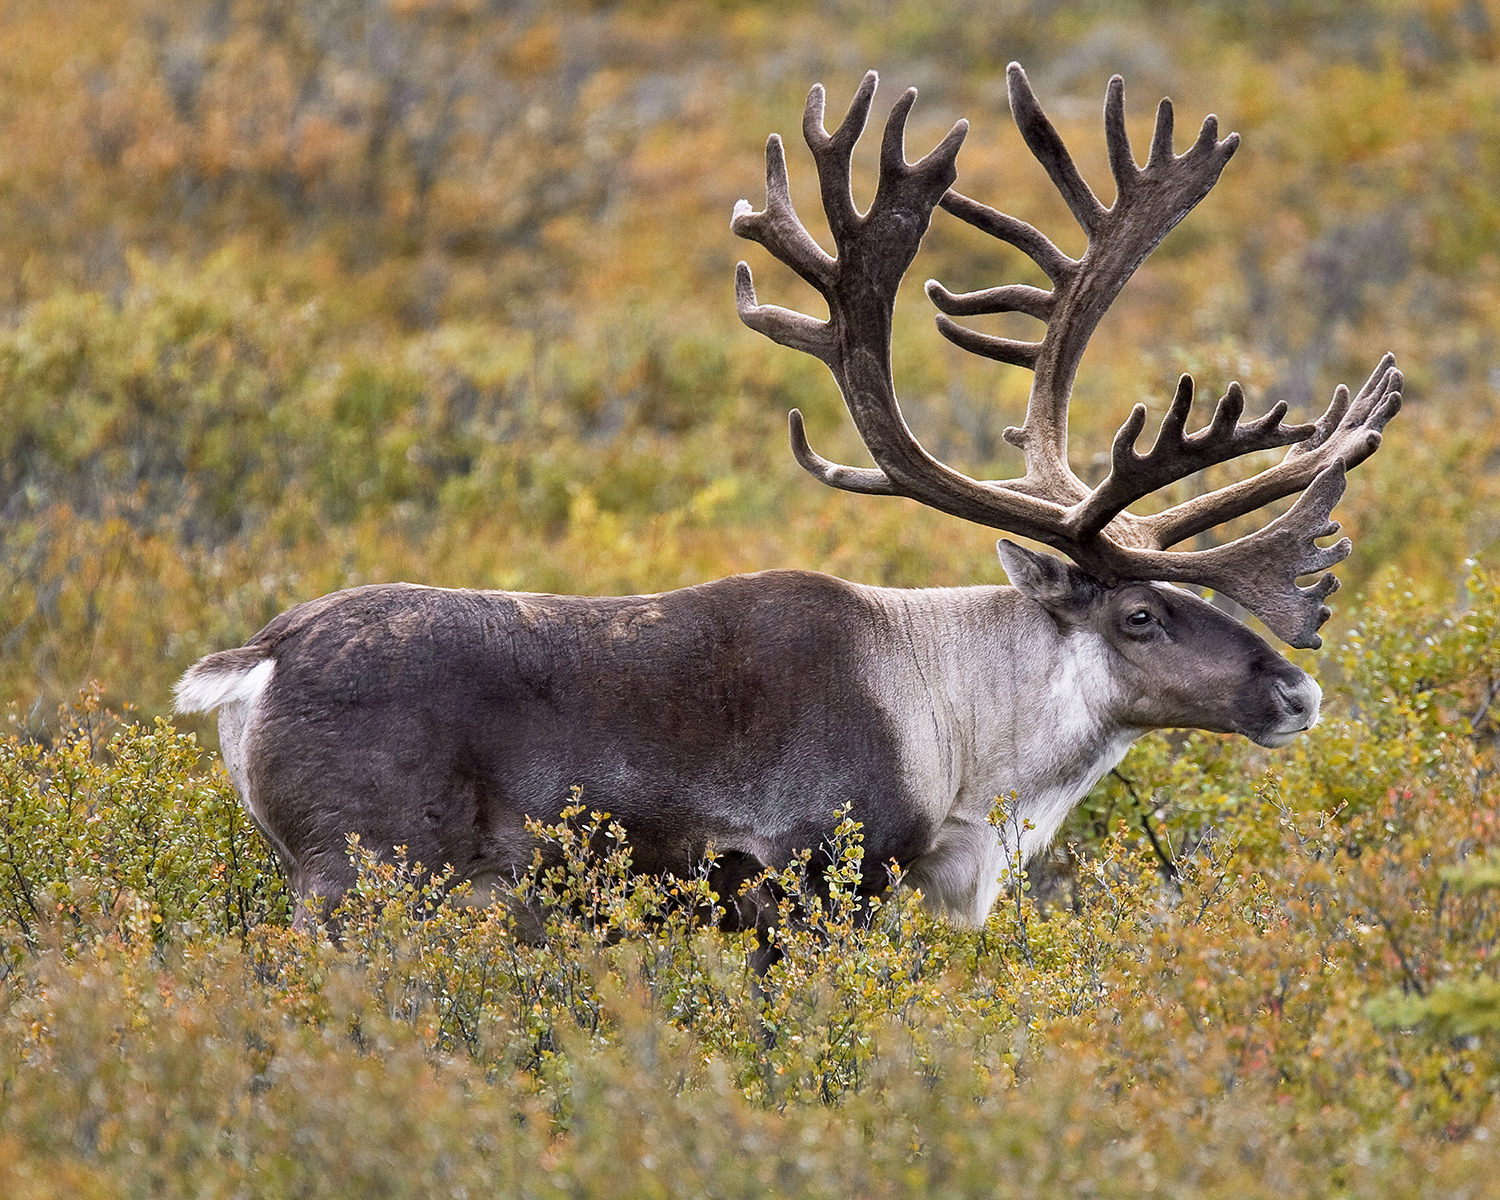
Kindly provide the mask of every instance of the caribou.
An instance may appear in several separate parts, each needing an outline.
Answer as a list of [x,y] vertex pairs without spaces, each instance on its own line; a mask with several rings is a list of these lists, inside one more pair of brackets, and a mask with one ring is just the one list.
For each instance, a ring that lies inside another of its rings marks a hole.
[[[799,411],[789,413],[795,459],[824,484],[869,496],[898,496],[1059,551],[1069,560],[1000,540],[1009,585],[893,590],[790,569],[741,575],[654,595],[597,598],[392,584],[352,588],[301,604],[276,617],[245,645],[205,656],[177,684],[179,712],[218,710],[223,761],[246,811],[280,857],[305,922],[309,904],[331,908],[354,880],[348,835],[494,891],[533,867],[535,821],[554,822],[576,793],[625,827],[635,870],[683,874],[707,863],[729,929],[763,921],[748,881],[826,843],[844,811],[862,824],[868,891],[886,887],[890,865],[956,923],[982,924],[1010,872],[1051,842],[1067,814],[1145,731],[1196,727],[1282,747],[1318,720],[1319,685],[1241,622],[1179,584],[1229,596],[1290,646],[1315,649],[1337,579],[1324,572],[1351,552],[1330,516],[1349,470],[1373,453],[1401,401],[1401,375],[1387,354],[1355,397],[1341,385],[1315,422],[1287,423],[1285,402],[1246,422],[1241,387],[1231,383],[1203,428],[1187,432],[1195,384],[1184,374],[1149,450],[1137,450],[1147,411],[1136,404],[1115,437],[1106,477],[1087,487],[1067,461],[1067,414],[1079,361],[1097,324],[1138,265],[1215,184],[1239,142],[1209,116],[1185,153],[1174,153],[1172,104],[1161,101],[1145,166],[1137,165],[1126,132],[1122,80],[1107,85],[1104,134],[1117,197],[1108,208],[1091,191],[1018,65],[1010,65],[1008,98],[1021,133],[1088,238],[1077,260],[1032,226],[954,191],[964,120],[916,163],[906,161],[903,140],[915,89],[900,97],[885,124],[875,196],[862,214],[851,195],[851,156],[871,109],[877,75],[868,73],[835,131],[825,129],[823,86],[812,88],[802,122],[836,253],[825,252],[793,211],[781,138],[767,141],[765,208],[736,204],[731,228],[788,266],[827,301],[826,320],[757,301],[749,266],[736,267],[737,310],[745,325],[828,366],[875,466],[839,466],[811,449]],[[895,392],[889,347],[896,294],[937,207],[1024,253],[1051,282],[957,293],[928,281],[940,333],[963,349],[1034,372],[1024,423],[1003,436],[1024,454],[1025,473],[1008,480],[974,480],[928,454],[905,423]],[[1218,463],[1285,447],[1279,461],[1241,480],[1142,516],[1128,508]],[[1172,548],[1290,496],[1291,507],[1261,528],[1208,548]],[[998,337],[952,319],[1009,311],[1043,323],[1037,342]],[[1013,797],[1010,821],[991,823],[996,797]]]

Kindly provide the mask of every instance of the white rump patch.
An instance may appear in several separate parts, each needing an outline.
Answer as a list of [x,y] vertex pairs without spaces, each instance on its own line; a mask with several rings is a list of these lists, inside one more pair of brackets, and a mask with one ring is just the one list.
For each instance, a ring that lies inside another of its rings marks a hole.
[[275,667],[274,659],[265,659],[249,667],[217,668],[200,664],[190,669],[177,684],[174,691],[175,711],[179,713],[208,712],[224,705],[253,702],[269,683]]

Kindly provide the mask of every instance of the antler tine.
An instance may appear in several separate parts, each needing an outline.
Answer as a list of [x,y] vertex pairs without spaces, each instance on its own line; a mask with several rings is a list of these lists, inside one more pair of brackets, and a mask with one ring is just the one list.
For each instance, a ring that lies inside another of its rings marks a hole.
[[[1006,312],[1021,312],[1045,321],[1053,309],[1055,298],[1053,292],[1027,285],[1003,285],[971,293],[959,294],[949,293],[937,280],[927,280],[924,290],[947,314],[964,316]],[[964,334],[973,332],[939,317],[939,325],[950,325],[957,333]]]
[[822,204],[836,244],[858,226],[859,220],[850,185],[852,152],[866,125],[878,81],[877,73],[873,70],[866,73],[839,126],[830,135],[824,126],[825,92],[821,83],[813,86],[805,108],[803,123],[804,138],[813,156],[819,178]]
[[1173,144],[1174,132],[1174,109],[1170,98],[1164,98],[1159,102],[1151,147],[1148,156],[1146,167],[1152,169],[1171,161],[1174,156]]
[[[1108,211],[1099,201],[1082,177],[1060,136],[1037,102],[1024,70],[1019,63],[1012,62],[1007,69],[1008,96],[1016,124],[1029,148],[1047,172],[1081,227],[1091,237]],[[1117,75],[1111,81],[1109,89],[1117,94],[1124,85]]]
[[[1124,82],[1121,76],[1113,75],[1107,85],[1104,115],[1107,154],[1117,190],[1117,199],[1126,195],[1135,184],[1141,172],[1135,162],[1125,123],[1124,106]],[[1168,142],[1168,152],[1172,145]]]
[[899,495],[884,471],[877,469],[842,466],[824,458],[812,449],[806,437],[803,415],[798,408],[789,411],[789,431],[794,458],[803,468],[827,485],[855,493],[878,495]]
[[757,303],[751,271],[747,263],[740,261],[736,269],[736,304],[738,315],[747,326],[781,344],[810,354],[828,364],[834,353],[835,345],[826,321],[775,305],[761,305]]
[[773,134],[767,139],[766,154],[767,205],[763,212],[755,213],[747,200],[738,200],[732,215],[731,230],[739,236],[758,242],[819,291],[825,291],[831,279],[834,261],[814,240],[800,221],[791,202],[784,149],[780,135]]
[[1064,253],[1042,233],[1030,224],[971,199],[951,187],[939,203],[946,211],[997,239],[1005,241],[1026,253],[1048,276],[1056,284],[1064,282],[1077,270],[1078,262]]

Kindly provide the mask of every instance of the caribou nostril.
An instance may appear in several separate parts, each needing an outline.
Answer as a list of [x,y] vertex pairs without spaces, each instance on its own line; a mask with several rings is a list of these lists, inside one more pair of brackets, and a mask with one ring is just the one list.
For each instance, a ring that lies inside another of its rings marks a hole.
[[1316,719],[1320,696],[1315,686],[1311,687],[1290,685],[1279,679],[1276,683],[1276,691],[1289,718],[1305,722],[1302,728],[1308,728]]
[[1287,714],[1291,716],[1302,716],[1307,710],[1308,702],[1304,690],[1288,683],[1281,679],[1275,679],[1273,683],[1273,689],[1277,699]]

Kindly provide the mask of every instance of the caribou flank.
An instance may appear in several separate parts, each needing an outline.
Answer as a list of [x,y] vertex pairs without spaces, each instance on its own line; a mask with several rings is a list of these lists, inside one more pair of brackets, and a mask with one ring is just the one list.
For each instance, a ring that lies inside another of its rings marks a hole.
[[[555,821],[574,788],[625,826],[639,870],[687,872],[711,849],[728,927],[754,924],[763,908],[741,884],[828,837],[843,806],[864,826],[868,889],[884,887],[890,861],[955,921],[982,923],[1009,869],[1049,842],[1067,813],[1142,732],[1170,726],[1236,733],[1279,747],[1317,721],[1319,686],[1247,627],[1172,582],[1211,587],[1236,599],[1291,645],[1316,646],[1334,577],[1296,584],[1348,555],[1348,539],[1320,548],[1347,470],[1372,453],[1400,403],[1401,376],[1388,355],[1354,399],[1342,386],[1316,423],[1287,425],[1285,404],[1242,423],[1243,395],[1232,384],[1202,431],[1185,432],[1194,389],[1185,375],[1149,452],[1135,450],[1146,412],[1137,405],[1116,437],[1109,477],[1090,490],[1067,465],[1065,419],[1077,365],[1093,328],[1134,269],[1215,183],[1238,138],[1217,139],[1214,117],[1183,156],[1173,154],[1171,104],[1162,101],[1146,166],[1137,167],[1126,139],[1121,81],[1110,81],[1104,123],[1117,200],[1106,209],[1084,182],[1017,65],[1009,69],[1011,106],[1022,133],[1089,237],[1084,256],[1072,260],[1034,228],[952,191],[964,122],[916,164],[905,161],[902,136],[915,91],[899,99],[886,125],[876,197],[862,215],[850,196],[850,155],[868,116],[877,80],[869,73],[836,131],[824,129],[822,86],[813,88],[803,121],[837,255],[823,252],[792,211],[780,138],[767,143],[767,208],[736,205],[732,228],[790,266],[828,301],[827,321],[757,303],[748,266],[737,268],[737,308],[746,325],[827,363],[876,466],[842,467],[817,456],[792,412],[793,453],[824,483],[856,492],[900,496],[1061,549],[1073,563],[1002,541],[999,553],[1013,586],[918,590],[872,588],[805,571],[767,571],[646,597],[592,598],[386,585],[351,589],[291,608],[240,648],[206,656],[177,685],[179,711],[219,710],[224,760],[244,807],[275,848],[299,897],[334,903],[353,880],[345,837],[453,869],[481,889],[511,880],[533,861],[527,818]],[[942,332],[961,347],[1035,371],[1026,422],[1005,436],[1025,453],[1026,474],[1009,481],[974,481],[927,455],[901,418],[890,370],[889,342],[895,294],[937,206],[1024,251],[1052,280],[1051,291],[1017,284],[961,295],[929,282]],[[1248,479],[1142,518],[1127,506],[1216,462],[1286,446],[1282,460]],[[1209,550],[1173,551],[1174,544],[1292,494],[1299,499],[1261,530]],[[1018,310],[1045,322],[1039,342],[1016,342],[967,329],[949,317]],[[1004,834],[988,821],[996,796],[1017,797]]]

